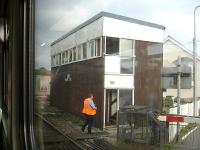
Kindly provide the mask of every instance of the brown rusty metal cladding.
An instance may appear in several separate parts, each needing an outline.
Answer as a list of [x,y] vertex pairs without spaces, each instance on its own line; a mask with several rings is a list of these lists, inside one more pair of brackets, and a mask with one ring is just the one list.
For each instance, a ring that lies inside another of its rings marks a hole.
[[95,120],[95,125],[100,128],[104,127],[103,126],[103,116],[104,88],[104,60],[102,57],[98,57],[100,58],[91,59],[64,65],[59,67],[53,68],[52,69],[52,78],[53,76],[51,83],[51,104],[59,108],[60,109],[75,115],[80,116],[82,107],[83,100],[87,97],[88,93],[93,93],[94,95],[94,101],[98,108],[97,113]]
[[162,43],[158,43],[141,41],[136,41],[135,46],[135,53],[136,57],[135,68],[135,80],[134,78],[135,84],[135,88],[134,101],[135,105],[141,105],[150,106],[155,109],[161,110],[162,98],[161,76],[162,63],[163,55],[163,47]]

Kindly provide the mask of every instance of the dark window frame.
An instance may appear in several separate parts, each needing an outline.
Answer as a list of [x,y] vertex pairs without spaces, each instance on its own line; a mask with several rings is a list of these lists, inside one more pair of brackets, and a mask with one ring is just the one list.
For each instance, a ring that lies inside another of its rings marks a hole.
[[[106,42],[105,47],[107,56],[108,55],[119,55],[120,47],[120,38],[114,37],[112,37],[106,36]],[[110,39],[110,43],[108,42]],[[118,43],[118,44],[115,43],[119,42]],[[115,50],[116,47],[117,50]],[[113,48],[111,49],[109,48]],[[113,49],[114,48],[114,51]]]

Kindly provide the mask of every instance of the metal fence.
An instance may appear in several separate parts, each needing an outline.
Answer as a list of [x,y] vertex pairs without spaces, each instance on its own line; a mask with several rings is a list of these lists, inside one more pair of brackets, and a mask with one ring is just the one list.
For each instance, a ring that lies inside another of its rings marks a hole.
[[[117,133],[118,139],[122,139],[126,142],[132,143],[136,143],[150,145],[154,145],[160,149],[175,149],[179,150],[179,149],[183,150],[190,149],[199,150],[200,148],[200,126],[196,124],[191,124],[183,123],[179,124],[175,123],[161,122],[157,119],[157,115],[156,111],[151,109],[152,108],[141,106],[128,106],[123,108],[122,108],[118,111],[117,120]],[[179,126],[178,130],[180,131],[178,133],[177,131],[177,125]]]
[[118,124],[118,138],[122,138],[126,141],[140,143],[145,144],[149,144],[158,145],[161,143],[166,143],[167,140],[168,142],[168,129],[165,123],[163,123],[157,120],[155,116],[156,116],[156,111],[153,111],[151,108],[143,106],[128,106],[119,110],[118,113],[117,126]]

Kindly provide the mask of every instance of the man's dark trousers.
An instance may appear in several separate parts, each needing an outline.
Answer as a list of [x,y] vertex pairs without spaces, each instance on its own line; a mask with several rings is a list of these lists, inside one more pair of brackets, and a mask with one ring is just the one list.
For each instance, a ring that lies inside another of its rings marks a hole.
[[82,131],[84,132],[86,126],[88,125],[88,134],[91,134],[91,129],[93,124],[94,116],[95,115],[86,115],[85,113],[85,122],[83,126],[82,127]]

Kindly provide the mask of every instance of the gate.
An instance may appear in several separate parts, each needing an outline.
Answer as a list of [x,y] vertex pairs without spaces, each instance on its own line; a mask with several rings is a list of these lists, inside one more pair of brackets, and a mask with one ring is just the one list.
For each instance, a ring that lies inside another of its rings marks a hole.
[[117,131],[118,139],[122,139],[126,142],[132,143],[136,143],[148,145],[155,145],[159,147],[162,144],[166,143],[168,140],[168,126],[166,122],[161,122],[157,119],[157,115],[156,111],[149,107],[143,106],[128,106],[124,107],[118,111],[117,127],[118,131],[118,133]]
[[121,139],[129,143],[136,143],[148,145],[154,145],[160,149],[173,150],[200,150],[200,118],[198,117],[179,116],[175,115],[159,116],[157,112],[150,107],[140,106],[126,106],[119,110],[117,116],[117,135],[118,139]]

